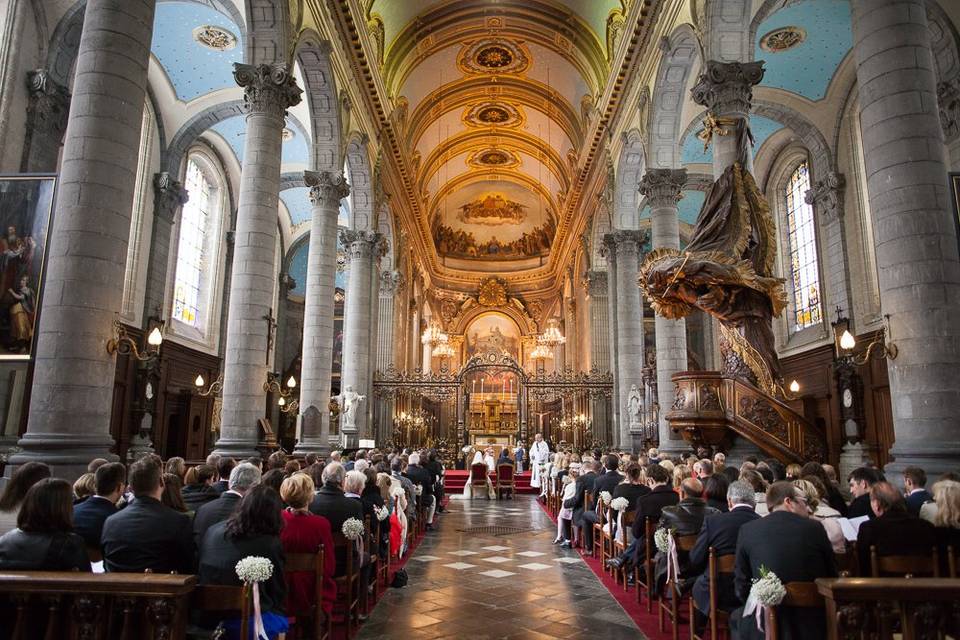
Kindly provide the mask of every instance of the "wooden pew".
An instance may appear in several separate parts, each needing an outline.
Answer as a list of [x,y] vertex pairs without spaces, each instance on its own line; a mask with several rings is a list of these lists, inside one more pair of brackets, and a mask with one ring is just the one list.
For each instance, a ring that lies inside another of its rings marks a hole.
[[183,638],[186,631],[187,613],[190,595],[196,584],[196,576],[169,574],[49,572],[3,571],[0,575],[0,617],[14,640],[28,640],[44,638],[138,639],[142,638],[171,639]]

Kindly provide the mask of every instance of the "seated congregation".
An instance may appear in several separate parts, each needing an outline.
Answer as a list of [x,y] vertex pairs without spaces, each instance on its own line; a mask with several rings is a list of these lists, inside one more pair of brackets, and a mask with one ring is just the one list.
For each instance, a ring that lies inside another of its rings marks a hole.
[[[147,573],[156,575],[132,583],[134,591],[144,589],[147,582],[178,576],[186,579],[189,615],[159,615],[149,604],[145,610],[155,629],[163,627],[170,637],[248,638],[261,620],[266,637],[350,637],[388,586],[402,586],[406,575],[390,564],[404,558],[433,522],[442,492],[442,468],[434,452],[394,451],[386,454],[375,451],[353,453],[345,460],[335,451],[325,463],[310,453],[301,461],[274,452],[263,471],[260,457],[242,461],[211,455],[204,464],[188,467],[182,458],[144,457],[129,465],[98,459],[91,462],[86,473],[73,484],[53,477],[47,464],[32,461],[17,468],[0,497],[0,568],[4,592],[45,588],[29,581],[59,575],[33,572],[72,572],[75,581],[88,572],[103,573],[104,586]],[[0,637],[45,637],[35,613],[18,600],[15,609],[0,610],[8,624]],[[119,630],[130,633],[130,605],[123,605],[122,618],[103,623],[109,637],[126,637]],[[241,565],[253,561],[266,568],[262,575],[247,578]],[[59,637],[52,615],[45,636]],[[86,578],[85,589],[96,583]]]
[[[657,613],[659,632],[698,638],[793,638],[862,637],[890,637],[895,632],[949,633],[956,636],[960,622],[950,609],[957,596],[957,554],[960,549],[960,473],[946,473],[927,490],[927,476],[921,468],[907,467],[900,487],[888,482],[877,468],[866,466],[853,470],[842,488],[832,466],[815,462],[787,465],[749,455],[739,467],[729,465],[723,452],[707,458],[704,451],[672,458],[653,449],[642,455],[559,452],[551,455],[541,498],[558,524],[556,545],[581,548],[582,553],[598,559],[609,589],[635,590],[637,607],[645,600],[647,614]],[[767,601],[761,588],[773,584],[779,595]],[[847,593],[852,586],[863,592],[855,597]],[[840,607],[848,596],[846,614]]]

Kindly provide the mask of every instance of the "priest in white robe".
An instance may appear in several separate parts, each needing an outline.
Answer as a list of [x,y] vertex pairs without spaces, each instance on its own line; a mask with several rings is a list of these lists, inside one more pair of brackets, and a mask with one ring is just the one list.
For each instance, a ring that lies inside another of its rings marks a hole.
[[542,466],[545,465],[549,457],[549,447],[543,439],[542,434],[537,433],[531,446],[529,451],[530,465],[532,473],[531,482],[531,487],[541,488],[541,478]]

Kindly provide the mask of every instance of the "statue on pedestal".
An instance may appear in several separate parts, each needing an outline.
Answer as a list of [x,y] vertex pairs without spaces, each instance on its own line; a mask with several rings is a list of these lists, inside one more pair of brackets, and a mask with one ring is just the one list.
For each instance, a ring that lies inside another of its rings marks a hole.
[[629,420],[629,426],[631,431],[638,431],[642,429],[642,414],[643,404],[641,394],[636,384],[632,384],[627,400],[627,404]]
[[365,400],[366,396],[361,394],[356,393],[351,385],[347,385],[345,388],[335,399],[340,407],[341,430],[346,431],[356,431],[356,424],[357,410],[361,402]]

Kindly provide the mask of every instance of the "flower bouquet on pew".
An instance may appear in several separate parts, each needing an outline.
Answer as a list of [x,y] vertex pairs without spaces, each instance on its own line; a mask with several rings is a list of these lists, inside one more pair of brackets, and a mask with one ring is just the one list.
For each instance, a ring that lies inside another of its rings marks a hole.
[[[235,565],[235,571],[240,581],[249,586],[252,592],[254,637],[258,640],[268,640],[287,630],[287,618],[268,612],[264,614],[261,609],[259,593],[259,584],[268,581],[273,577],[274,567],[272,562],[267,558],[259,556],[246,556]],[[239,624],[236,636],[239,637]]]
[[766,609],[778,606],[783,600],[786,595],[786,589],[777,575],[761,564],[760,569],[760,577],[753,579],[752,586],[743,610],[743,617],[747,618],[751,614],[755,615],[756,624],[759,631],[763,631],[763,625]]

